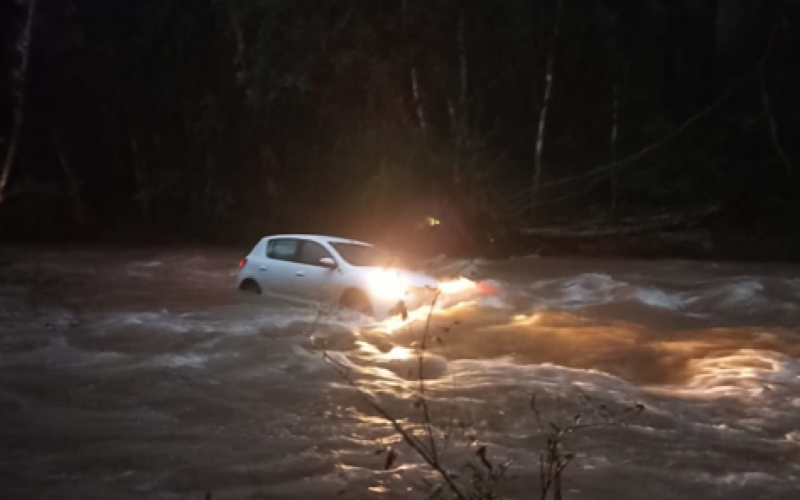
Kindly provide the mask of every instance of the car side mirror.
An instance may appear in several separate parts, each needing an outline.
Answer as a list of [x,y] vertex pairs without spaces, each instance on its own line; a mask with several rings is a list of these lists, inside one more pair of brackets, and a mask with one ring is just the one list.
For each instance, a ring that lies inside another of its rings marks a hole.
[[319,260],[319,264],[323,267],[327,268],[332,270],[337,268],[338,266],[334,260],[332,258],[328,257],[324,257]]

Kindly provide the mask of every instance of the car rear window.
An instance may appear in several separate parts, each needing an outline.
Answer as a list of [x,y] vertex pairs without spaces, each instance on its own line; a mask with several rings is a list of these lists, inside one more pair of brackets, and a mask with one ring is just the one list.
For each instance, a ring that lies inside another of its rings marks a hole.
[[290,261],[295,260],[298,248],[299,240],[293,239],[275,239],[269,241],[267,245],[267,257],[272,259]]
[[329,242],[347,263],[360,267],[365,266],[377,267],[390,265],[395,262],[391,254],[375,247],[361,244],[349,243]]

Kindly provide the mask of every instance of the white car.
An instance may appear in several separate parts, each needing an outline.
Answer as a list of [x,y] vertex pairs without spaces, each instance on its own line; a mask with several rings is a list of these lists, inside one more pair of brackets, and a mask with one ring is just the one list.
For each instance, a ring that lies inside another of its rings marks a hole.
[[426,274],[405,269],[389,254],[368,243],[353,240],[327,236],[295,234],[269,236],[260,240],[247,257],[241,260],[238,286],[240,290],[303,302],[336,306],[355,310],[380,320],[401,312],[405,309],[412,309],[431,302],[438,288],[437,280]]

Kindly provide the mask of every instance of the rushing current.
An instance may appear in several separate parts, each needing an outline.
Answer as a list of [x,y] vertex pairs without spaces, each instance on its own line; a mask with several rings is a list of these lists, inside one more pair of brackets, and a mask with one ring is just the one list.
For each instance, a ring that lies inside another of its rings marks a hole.
[[[410,430],[421,420],[418,356],[428,310],[412,311],[408,321],[374,322],[351,314],[271,301],[234,291],[238,253],[216,250],[51,249],[12,247],[0,251],[0,499],[215,499],[351,499],[428,498],[442,481],[367,401],[373,401]],[[563,426],[575,420],[598,424],[566,435],[563,450],[575,454],[562,479],[565,499],[800,499],[800,267],[786,265],[538,258],[497,261],[436,261],[436,274],[454,279],[456,272],[484,286],[441,297],[430,320],[423,361],[424,391],[443,464],[457,481],[466,481],[462,471],[483,445],[492,464],[511,464],[497,491],[508,499],[539,498],[539,462],[546,438],[531,407],[534,394],[541,420]],[[618,413],[638,403],[645,409],[629,421]]]

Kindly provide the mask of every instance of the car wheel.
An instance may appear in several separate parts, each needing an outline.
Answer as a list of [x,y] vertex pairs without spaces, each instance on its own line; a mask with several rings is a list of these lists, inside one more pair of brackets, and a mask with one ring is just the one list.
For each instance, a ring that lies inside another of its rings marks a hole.
[[372,315],[372,308],[370,300],[362,291],[354,289],[350,289],[343,294],[340,302],[341,308],[353,310],[365,315]]
[[262,293],[261,289],[258,283],[251,279],[246,279],[242,281],[239,287],[240,290],[247,293],[259,295]]

